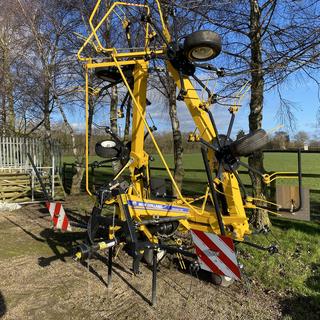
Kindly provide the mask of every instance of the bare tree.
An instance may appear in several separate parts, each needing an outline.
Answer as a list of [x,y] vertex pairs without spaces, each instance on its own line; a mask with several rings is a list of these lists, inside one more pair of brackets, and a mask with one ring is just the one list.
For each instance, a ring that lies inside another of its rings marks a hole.
[[288,133],[284,131],[279,131],[275,133],[271,143],[273,144],[271,145],[275,148],[284,150],[287,149],[288,145],[290,141],[290,138]]
[[[29,134],[43,126],[47,143],[45,153],[47,157],[46,162],[50,162],[51,148],[51,116],[55,106],[55,95],[64,91],[66,70],[67,70],[68,61],[62,49],[66,35],[71,31],[73,26],[71,22],[70,13],[65,7],[66,3],[62,1],[58,3],[50,0],[40,2],[32,0],[15,0],[17,5],[16,8],[16,15],[20,18],[25,35],[25,39],[23,44],[25,52],[23,61],[24,65],[24,84],[23,89],[24,99],[29,103],[29,107],[26,113],[33,115],[35,112],[41,118],[33,126],[28,133]],[[52,89],[55,88],[55,93]]]
[[[225,85],[219,93],[220,98],[232,95],[249,77],[251,84],[249,127],[251,133],[262,127],[264,94],[266,91],[276,87],[281,95],[281,84],[293,73],[299,71],[311,74],[319,65],[320,52],[319,47],[320,40],[318,35],[320,26],[319,11],[319,1],[310,0],[306,1],[273,0],[225,1],[220,2],[207,0],[197,4],[193,1],[175,1],[178,7],[195,12],[218,32],[222,35],[224,47],[224,56],[221,62],[225,64],[228,76]],[[263,173],[263,152],[255,152],[249,159],[249,165]],[[259,175],[251,173],[255,196],[259,197],[264,191],[264,185]],[[268,223],[268,219],[263,217],[258,213],[256,217],[255,225],[260,226]],[[289,121],[292,120],[292,110],[288,110],[291,104],[286,104],[284,109]]]
[[13,3],[9,2],[4,2],[0,4],[0,72],[1,86],[0,90],[1,100],[1,128],[2,134],[9,134],[16,131],[16,118],[15,105],[16,95],[15,91],[16,87],[17,75],[16,71],[18,57],[20,57],[23,49],[17,45],[21,40],[21,25],[14,13]]
[[296,133],[294,137],[295,142],[295,146],[299,148],[303,148],[305,144],[306,144],[309,139],[309,136],[307,132],[303,131],[300,131]]

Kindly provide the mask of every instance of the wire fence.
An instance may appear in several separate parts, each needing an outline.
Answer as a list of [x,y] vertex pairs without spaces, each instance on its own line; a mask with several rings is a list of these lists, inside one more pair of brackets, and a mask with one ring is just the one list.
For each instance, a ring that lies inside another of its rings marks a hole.
[[48,145],[48,141],[40,139],[9,136],[0,136],[0,202],[12,202],[25,203],[43,199],[43,194],[27,154],[30,154],[46,186],[47,190],[53,198],[65,192],[62,189],[62,183],[60,183],[61,165],[61,151],[58,143],[53,142]]
[[[186,168],[185,170],[186,176],[183,181],[183,191],[187,194],[196,195],[201,193],[201,188],[203,188],[206,182],[206,174],[204,169],[198,169]],[[95,190],[113,178],[112,165],[103,165],[97,168],[89,164],[89,185],[91,190]],[[311,214],[320,219],[320,189],[310,188],[310,200]],[[73,174],[77,171],[75,170],[76,164],[74,163],[63,163],[62,172],[64,186],[66,190],[70,190]],[[170,184],[170,180],[164,177],[166,169],[161,167],[150,167],[152,177],[161,178],[166,180],[167,184]],[[267,187],[268,197],[271,198],[275,198],[276,192],[276,179]],[[320,173],[302,173],[302,177],[304,181],[307,179],[319,179],[320,183]],[[297,153],[297,150],[267,150],[263,152],[288,153]],[[297,173],[283,173],[282,171],[281,176],[290,177],[297,177]],[[238,171],[238,174],[243,177],[248,175],[248,171],[242,170]],[[316,154],[320,153],[320,151],[312,151],[302,150],[301,153]],[[253,187],[248,182],[244,184],[245,188],[249,190]],[[85,185],[83,180],[82,186],[85,191]],[[170,168],[171,172],[175,169]],[[271,175],[273,172],[269,172]]]

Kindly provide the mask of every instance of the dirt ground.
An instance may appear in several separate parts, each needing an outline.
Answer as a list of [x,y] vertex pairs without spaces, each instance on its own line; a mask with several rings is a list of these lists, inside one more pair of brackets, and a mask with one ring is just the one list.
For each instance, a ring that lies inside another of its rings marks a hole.
[[[257,284],[253,284],[248,279],[229,288],[221,288],[175,269],[162,266],[158,274],[158,302],[156,307],[150,306],[151,292],[151,271],[143,264],[141,276],[136,277],[131,274],[131,258],[124,253],[120,254],[115,261],[113,272],[113,280],[110,288],[107,284],[107,271],[105,255],[91,260],[88,267],[72,260],[70,256],[71,248],[83,238],[83,233],[66,234],[56,233],[51,230],[48,215],[40,205],[32,205],[13,212],[0,212],[0,317],[5,320],[14,319],[112,319],[198,319],[283,319],[281,303],[276,294],[265,291]],[[70,199],[63,205],[74,212],[82,210],[77,199]]]

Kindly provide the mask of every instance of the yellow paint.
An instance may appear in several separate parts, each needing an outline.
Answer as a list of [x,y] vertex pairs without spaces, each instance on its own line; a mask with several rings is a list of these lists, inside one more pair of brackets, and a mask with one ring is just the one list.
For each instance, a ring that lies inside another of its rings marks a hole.
[[[180,226],[178,230],[187,231],[191,229],[219,234],[220,230],[215,212],[209,205],[210,196],[208,187],[205,194],[197,200],[204,200],[200,206],[194,205],[195,199],[185,198],[180,191],[165,159],[150,128],[146,119],[146,97],[149,63],[143,58],[152,53],[159,55],[165,54],[165,45],[153,51],[148,46],[150,37],[148,24],[146,24],[145,34],[146,46],[143,51],[133,52],[117,52],[116,48],[103,48],[98,33],[100,28],[117,6],[143,6],[148,14],[150,9],[147,5],[142,5],[119,2],[114,3],[95,27],[92,23],[101,4],[101,0],[99,0],[89,20],[91,31],[84,44],[78,52],[78,58],[85,63],[86,121],[86,190],[91,195],[89,188],[88,166],[89,162],[88,151],[88,114],[89,92],[89,78],[88,74],[91,69],[113,67],[117,68],[129,93],[133,103],[132,138],[130,160],[120,173],[113,179],[117,180],[128,167],[130,171],[131,183],[128,193],[119,195],[107,203],[118,203],[116,215],[121,220],[125,220],[123,206],[128,205],[130,216],[138,223],[147,219],[154,219],[164,217],[179,217]],[[227,234],[234,239],[242,240],[246,234],[250,234],[250,231],[239,186],[236,177],[232,174],[224,171],[222,181],[214,181],[218,184],[222,182],[223,194],[227,203],[228,215],[223,215],[223,221]],[[175,190],[177,191],[178,199],[171,201],[156,200],[150,199],[149,157],[144,148],[144,132],[147,131],[157,151]],[[192,140],[197,141],[201,138],[210,143],[214,140],[217,134],[206,111],[209,107],[210,103],[199,98],[198,94],[189,78],[184,76],[183,80],[186,91],[184,101],[195,123],[198,133],[191,136]],[[97,63],[93,57],[83,57],[82,53],[85,47],[94,41],[97,53],[103,52],[107,54],[107,58]],[[128,80],[125,76],[122,67],[128,65],[134,65],[133,73],[134,85],[132,89],[129,85]],[[147,225],[139,225],[138,229],[152,242],[158,243],[157,237],[151,233]],[[160,1],[156,0],[160,15],[162,30],[167,41],[171,39],[162,14]],[[169,61],[167,67],[177,86],[181,89],[179,74]],[[208,156],[210,166],[213,170],[216,164],[214,152],[209,149]],[[146,203],[144,208],[132,207],[131,201]],[[115,226],[110,232],[110,237],[113,238],[114,232],[120,229],[120,226]],[[162,206],[175,206],[178,210],[164,210]],[[237,106],[230,107],[230,112],[237,112]]]

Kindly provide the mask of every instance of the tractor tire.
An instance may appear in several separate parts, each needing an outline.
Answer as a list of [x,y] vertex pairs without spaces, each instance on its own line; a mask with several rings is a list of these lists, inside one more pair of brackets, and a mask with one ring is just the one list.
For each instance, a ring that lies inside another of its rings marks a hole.
[[211,280],[212,278],[212,283],[218,286],[224,287],[228,287],[234,283],[234,279],[233,279],[229,277],[220,275],[213,273],[212,272]]
[[252,133],[250,133],[231,143],[229,147],[232,153],[235,157],[248,156],[253,153],[263,148],[268,142],[268,136],[265,130],[261,129],[258,130]]
[[[192,33],[185,38],[184,45],[184,53],[188,60],[193,61],[205,61],[210,60],[216,57],[220,54],[222,47],[221,40],[220,36],[216,33],[210,30],[201,30]],[[200,48],[207,47],[211,49],[211,56],[209,50],[207,56],[201,58],[199,55],[197,58],[197,53],[201,53]],[[199,52],[195,51],[199,48]]]
[[95,146],[95,153],[100,157],[109,159],[118,157],[120,152],[119,148],[117,148],[117,145],[115,141],[111,140],[102,140],[104,141],[97,142]]

